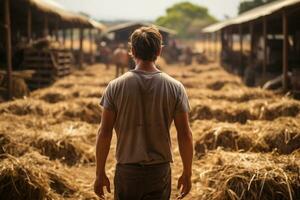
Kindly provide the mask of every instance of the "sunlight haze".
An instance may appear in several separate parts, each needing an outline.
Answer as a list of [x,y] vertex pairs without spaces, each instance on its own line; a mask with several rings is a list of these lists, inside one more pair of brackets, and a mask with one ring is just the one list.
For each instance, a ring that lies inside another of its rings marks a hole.
[[[164,14],[166,9],[167,8],[178,2],[183,2],[179,0],[143,0],[145,1],[137,0],[111,0],[107,1],[99,0],[54,0],[61,4],[66,8],[75,11],[81,11],[86,13],[97,19],[102,20],[154,20],[158,17]],[[191,0],[190,2],[207,7],[212,15],[221,20],[228,16],[232,17],[237,15],[237,10],[240,0]]]

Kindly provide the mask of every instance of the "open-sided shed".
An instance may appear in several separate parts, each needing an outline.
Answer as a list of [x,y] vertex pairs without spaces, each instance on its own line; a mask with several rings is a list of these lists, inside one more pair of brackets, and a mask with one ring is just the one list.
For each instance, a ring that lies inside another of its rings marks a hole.
[[226,62],[234,67],[243,76],[247,67],[255,67],[264,82],[271,78],[268,74],[275,74],[281,73],[283,76],[283,87],[287,90],[289,81],[288,72],[291,71],[295,76],[298,72],[300,67],[300,26],[299,22],[300,16],[300,0],[280,0],[261,6],[246,12],[234,18],[208,26],[202,30],[202,32],[207,41],[211,43],[216,43],[215,40],[211,41],[210,38],[215,38],[219,37],[222,48],[221,55],[222,61]]
[[73,29],[80,29],[80,34],[79,63],[80,66],[82,62],[82,51],[83,29],[89,29],[91,42],[93,38],[91,32],[92,29],[103,31],[105,26],[83,15],[68,11],[58,4],[51,0],[3,0],[1,3],[0,21],[1,27],[0,38],[1,44],[0,48],[2,52],[1,59],[2,63],[4,62],[7,69],[8,89],[8,97],[11,98],[12,78],[11,79],[12,71],[12,53],[15,47],[21,42],[29,43],[33,40],[40,38],[43,38],[49,35],[56,36],[57,41],[59,38],[58,31],[61,30],[64,44],[66,35],[66,29],[70,30],[71,45],[71,49],[73,49]]
[[[106,35],[111,34],[113,39],[116,43],[127,43],[130,36],[134,31],[135,30],[143,26],[152,26],[152,24],[143,22],[128,22],[130,23],[125,23],[121,24],[108,28],[106,32],[105,33]],[[159,30],[163,37],[163,40],[164,44],[167,44],[169,39],[170,35],[175,35],[176,33],[176,31],[163,27],[154,25],[159,29]]]

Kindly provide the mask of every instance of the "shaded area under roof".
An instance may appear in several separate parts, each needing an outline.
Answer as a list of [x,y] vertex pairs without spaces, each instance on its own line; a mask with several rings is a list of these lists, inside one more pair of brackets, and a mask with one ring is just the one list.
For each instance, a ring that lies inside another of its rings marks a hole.
[[224,28],[225,27],[232,25],[239,24],[247,22],[266,16],[270,15],[283,9],[297,4],[300,4],[300,0],[279,0],[274,2],[266,4],[248,11],[234,18],[230,19],[214,24],[211,25],[201,30],[205,33],[215,32]]

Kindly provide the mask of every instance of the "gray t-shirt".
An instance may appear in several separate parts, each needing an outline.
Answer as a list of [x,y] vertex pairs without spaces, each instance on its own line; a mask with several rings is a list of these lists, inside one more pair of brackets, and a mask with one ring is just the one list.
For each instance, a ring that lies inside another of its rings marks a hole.
[[114,126],[117,137],[116,158],[118,163],[125,164],[133,163],[146,164],[152,164],[168,162],[172,162],[170,131],[170,127],[176,113],[185,112],[189,112],[190,108],[186,92],[182,84],[165,73],[160,71],[156,72],[147,72],[139,70],[132,70],[109,83],[104,93],[100,103],[105,109],[111,110],[116,113],[116,120]]

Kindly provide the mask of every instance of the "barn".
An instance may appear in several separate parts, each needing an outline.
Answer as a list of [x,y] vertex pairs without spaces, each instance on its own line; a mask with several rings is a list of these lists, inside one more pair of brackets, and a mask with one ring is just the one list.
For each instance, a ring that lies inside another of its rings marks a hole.
[[[299,22],[300,16],[300,0],[279,0],[256,8],[246,12],[234,18],[230,19],[208,26],[202,30],[202,37],[207,54],[212,58],[219,58],[224,66],[242,76],[249,85],[262,85],[271,80],[280,80],[283,90],[291,90],[296,94],[300,92],[300,26]],[[246,77],[253,73],[252,77]]]

